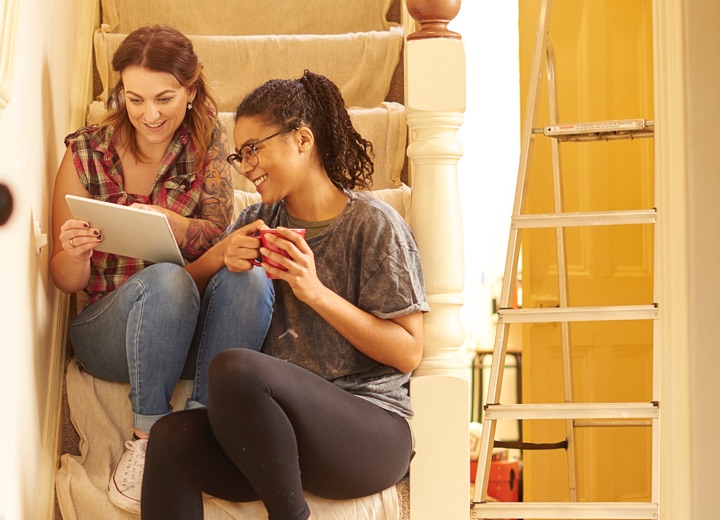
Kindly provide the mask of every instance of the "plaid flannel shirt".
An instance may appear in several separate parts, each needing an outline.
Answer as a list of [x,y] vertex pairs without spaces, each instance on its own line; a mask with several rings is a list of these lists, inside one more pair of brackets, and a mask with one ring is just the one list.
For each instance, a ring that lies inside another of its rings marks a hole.
[[[150,196],[129,194],[125,190],[121,162],[114,145],[111,128],[105,137],[97,125],[82,128],[66,137],[65,144],[71,149],[74,165],[82,184],[90,192],[90,198],[128,206],[134,203],[152,204],[167,208],[185,217],[199,216],[203,176],[194,172],[195,149],[184,122],[176,132],[165,154]],[[89,283],[85,290],[88,294],[88,304],[93,303],[119,286],[128,278],[152,263],[137,259],[94,251],[91,261],[91,273]]]

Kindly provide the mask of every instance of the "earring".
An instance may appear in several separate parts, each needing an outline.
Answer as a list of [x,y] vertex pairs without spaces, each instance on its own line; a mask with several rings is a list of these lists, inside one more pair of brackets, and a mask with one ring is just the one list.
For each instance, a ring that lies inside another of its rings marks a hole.
[[187,110],[192,110],[192,102],[188,102],[187,106]]

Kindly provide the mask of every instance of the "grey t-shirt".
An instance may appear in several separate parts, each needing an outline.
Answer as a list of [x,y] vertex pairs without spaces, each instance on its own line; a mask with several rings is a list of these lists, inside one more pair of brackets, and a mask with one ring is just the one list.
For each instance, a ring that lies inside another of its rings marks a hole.
[[[409,226],[393,208],[368,194],[346,191],[348,201],[345,208],[324,231],[307,241],[314,254],[318,278],[324,285],[361,309],[380,318],[386,319],[421,311],[430,311],[426,302],[421,264],[416,244]],[[356,395],[407,418],[412,416],[407,388],[410,374],[403,374],[394,368],[377,362],[356,349],[311,308],[297,299],[286,281],[274,280],[275,300],[272,321],[262,349],[265,353],[303,367]],[[243,210],[229,232],[261,218],[270,227],[289,226],[285,204],[281,201],[272,205],[256,204]]]

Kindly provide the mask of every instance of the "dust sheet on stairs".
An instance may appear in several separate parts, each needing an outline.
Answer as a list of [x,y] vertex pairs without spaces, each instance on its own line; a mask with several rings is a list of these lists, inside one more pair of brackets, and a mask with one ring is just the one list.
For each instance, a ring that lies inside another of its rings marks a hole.
[[[136,519],[136,516],[116,508],[108,499],[107,486],[111,472],[122,454],[124,442],[132,436],[132,415],[128,397],[129,385],[101,380],[93,377],[82,369],[74,358],[67,368],[67,393],[71,419],[80,436],[79,455],[63,454],[60,459],[60,466],[56,476],[56,489],[59,506],[64,520],[107,520]],[[353,500],[332,501],[306,494],[314,520],[399,520],[399,505],[396,487],[392,487],[375,495]],[[235,503],[208,497],[204,500],[205,520],[267,520],[267,514],[261,502]],[[176,410],[181,409],[191,391],[191,381],[182,380],[175,391],[171,403]]]

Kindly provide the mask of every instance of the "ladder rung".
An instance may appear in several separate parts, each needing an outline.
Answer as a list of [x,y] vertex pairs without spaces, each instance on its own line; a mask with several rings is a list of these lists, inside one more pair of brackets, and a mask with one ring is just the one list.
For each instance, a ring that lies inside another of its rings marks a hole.
[[557,322],[588,321],[617,321],[658,319],[658,309],[656,305],[631,305],[629,306],[572,307],[505,309],[498,309],[498,323],[534,323]]
[[644,137],[652,137],[654,133],[654,122],[641,119],[631,119],[627,120],[620,120],[574,123],[548,125],[543,128],[533,128],[533,134],[541,133],[549,137],[555,138],[561,141],[586,141],[620,139],[632,139]]
[[652,420],[640,419],[638,420],[617,421],[607,420],[602,421],[600,420],[592,420],[574,421],[574,427],[578,428],[603,427],[648,427],[652,426]]
[[567,123],[554,124],[543,127],[541,131],[548,136],[591,134],[596,133],[625,131],[644,130],[649,126],[653,126],[652,122],[648,125],[644,119],[636,118],[637,119],[614,120],[589,122]]
[[517,441],[503,441],[495,440],[493,444],[493,448],[501,448],[523,450],[533,450],[531,451],[540,450],[567,450],[568,446],[568,441],[566,438],[565,440],[553,443],[536,443]]
[[571,403],[541,404],[485,404],[485,419],[489,420],[546,419],[613,419],[619,420],[634,419],[648,419],[657,418],[659,411],[658,406],[651,402],[639,402],[637,403]]
[[472,503],[471,518],[496,519],[516,518],[533,519],[596,519],[600,520],[609,519],[658,519],[658,505],[653,503],[618,502],[489,502]]
[[634,210],[599,212],[588,212],[545,214],[535,214],[517,215],[512,218],[512,227],[517,229],[530,228],[542,228],[584,226],[619,225],[634,224],[654,224],[657,220],[657,213],[655,209],[648,210]]
[[637,131],[600,133],[594,134],[570,135],[556,137],[557,140],[563,142],[575,142],[598,141],[623,140],[632,140],[642,138],[649,138],[654,136],[654,132],[651,130],[639,130]]

